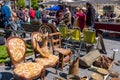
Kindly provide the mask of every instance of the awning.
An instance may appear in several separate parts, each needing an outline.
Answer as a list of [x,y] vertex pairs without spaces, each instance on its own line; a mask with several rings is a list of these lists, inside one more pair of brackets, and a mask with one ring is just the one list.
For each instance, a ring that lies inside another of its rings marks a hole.
[[57,11],[61,8],[57,5],[53,6],[49,8],[46,8],[46,10],[52,10]]

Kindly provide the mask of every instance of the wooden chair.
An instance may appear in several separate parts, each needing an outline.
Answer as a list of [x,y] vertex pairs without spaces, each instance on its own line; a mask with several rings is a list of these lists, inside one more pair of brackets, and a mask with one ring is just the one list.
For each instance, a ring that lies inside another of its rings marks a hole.
[[52,50],[54,55],[56,51],[57,52],[60,53],[59,56],[59,60],[61,64],[61,66],[63,71],[64,63],[65,62],[69,62],[71,57],[72,51],[68,49],[61,48],[61,36],[59,32],[55,32],[57,33],[53,33],[49,34],[49,37],[51,38]]
[[[57,66],[59,62],[59,57],[52,54],[50,54],[50,51],[47,45],[48,40],[47,35],[49,34],[46,35],[42,34],[39,32],[33,32],[31,37],[32,37],[31,43],[32,41],[32,46],[35,52],[35,61],[39,63],[41,63],[42,62],[45,66],[47,68],[51,67],[56,66],[56,73],[57,71]],[[36,53],[39,54],[39,58],[36,54]]]
[[7,40],[7,50],[11,61],[14,66],[13,71],[14,74],[16,79],[19,80],[32,80],[36,78],[39,78],[41,76],[42,79],[44,79],[44,72],[45,74],[44,65],[42,63],[40,64],[32,62],[25,62],[26,45],[25,44],[24,40],[20,38],[16,37],[9,37]]

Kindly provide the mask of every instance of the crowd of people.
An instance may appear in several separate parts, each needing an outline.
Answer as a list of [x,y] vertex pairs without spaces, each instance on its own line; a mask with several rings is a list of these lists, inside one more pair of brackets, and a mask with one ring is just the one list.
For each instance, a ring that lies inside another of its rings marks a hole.
[[[95,20],[95,10],[93,6],[89,3],[86,3],[86,9],[88,10],[83,10],[82,8],[78,7],[76,7],[76,11],[74,12],[73,12],[67,7],[66,6],[65,11],[60,9],[61,10],[56,11],[56,15],[54,12],[55,11],[48,11],[50,12],[46,11],[46,14],[43,15],[47,16],[44,18],[51,18],[49,17],[54,16],[55,19],[52,21],[50,22],[54,24],[55,21],[55,25],[58,29],[60,23],[65,23],[63,24],[67,25],[68,28],[75,27],[73,26],[79,27],[82,32],[85,26],[88,26],[89,29],[93,29]],[[44,19],[43,16],[42,19]],[[75,14],[72,14],[73,13]]]
[[78,7],[76,7],[76,11],[75,11],[73,16],[72,12],[68,9],[70,8],[66,8],[66,13],[65,11],[64,16],[60,16],[62,15],[62,11],[58,11],[58,13],[56,14],[59,14],[55,16],[58,16],[56,17],[60,23],[60,21],[63,21],[68,27],[72,26],[79,27],[82,32],[85,26],[88,26],[89,29],[93,29],[95,20],[95,10],[93,6],[89,3],[86,3],[86,9],[88,10],[83,10],[82,8]]
[[[1,19],[0,19],[2,23],[2,25],[5,29],[9,24],[11,27],[10,23],[14,23],[11,25],[15,26],[21,26],[21,24],[26,23],[30,24],[30,22],[34,20],[34,21],[38,21],[40,24],[43,23],[48,23],[48,22],[53,24],[58,28],[60,23],[63,23],[69,27],[74,26],[75,26],[79,27],[82,32],[85,26],[88,26],[89,29],[93,29],[94,25],[95,17],[95,10],[93,6],[89,3],[86,3],[86,9],[87,9],[86,11],[79,7],[76,7],[76,10],[73,15],[72,13],[74,13],[68,9],[70,8],[66,7],[64,12],[62,9],[61,11],[61,9],[57,11],[52,11],[42,10],[42,8],[40,8],[37,10],[36,10],[31,7],[30,9],[21,7],[20,8],[16,10],[12,10],[2,1],[0,2],[1,8],[0,10],[1,14]],[[13,27],[16,29],[17,29],[17,27]],[[48,20],[51,19],[51,21]],[[16,22],[16,25],[15,24]]]

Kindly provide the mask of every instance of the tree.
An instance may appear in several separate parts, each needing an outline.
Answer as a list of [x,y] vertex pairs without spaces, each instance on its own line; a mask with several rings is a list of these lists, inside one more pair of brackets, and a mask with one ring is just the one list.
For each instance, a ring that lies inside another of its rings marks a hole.
[[25,7],[25,0],[17,0],[17,6],[20,7]]
[[31,4],[34,9],[37,10],[38,8],[38,0],[31,0]]

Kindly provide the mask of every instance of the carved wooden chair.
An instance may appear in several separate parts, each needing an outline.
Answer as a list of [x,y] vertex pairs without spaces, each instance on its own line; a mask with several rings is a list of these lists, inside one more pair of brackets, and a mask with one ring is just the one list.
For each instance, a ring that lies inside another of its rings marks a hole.
[[45,78],[42,76],[46,75],[44,74],[45,72],[44,65],[42,63],[40,64],[32,62],[25,62],[26,47],[24,40],[20,38],[16,37],[10,37],[7,39],[7,43],[6,45],[9,56],[11,61],[14,66],[13,71],[14,75],[17,80],[32,80],[36,78],[39,78],[41,75],[42,80],[43,79]]
[[64,62],[70,62],[70,58],[71,58],[72,51],[68,49],[61,48],[61,34],[58,32],[54,33],[49,34],[49,37],[51,38],[52,50],[54,55],[56,51],[57,52],[59,53],[59,63],[61,63],[62,70],[63,70],[64,64]]
[[[56,66],[56,73],[57,71],[57,66],[59,62],[59,57],[54,55],[50,53],[50,49],[49,49],[47,44],[48,42],[48,37],[47,39],[48,35],[49,34],[46,35],[42,34],[39,32],[33,32],[31,36],[33,38],[31,39],[33,50],[34,48],[35,56],[35,61],[39,63],[41,63],[42,62],[45,66],[47,68]],[[39,54],[39,57],[36,55]]]

